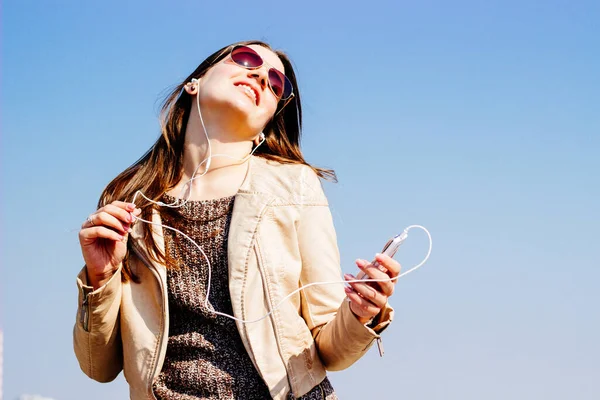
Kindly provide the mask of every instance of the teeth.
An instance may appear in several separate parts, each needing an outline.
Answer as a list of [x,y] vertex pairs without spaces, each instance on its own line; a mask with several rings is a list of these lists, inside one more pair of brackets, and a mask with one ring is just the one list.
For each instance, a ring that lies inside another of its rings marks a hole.
[[257,98],[256,100],[256,95],[253,89],[250,86],[243,84],[238,85],[238,86],[243,88],[246,93],[253,99],[255,104],[256,104]]

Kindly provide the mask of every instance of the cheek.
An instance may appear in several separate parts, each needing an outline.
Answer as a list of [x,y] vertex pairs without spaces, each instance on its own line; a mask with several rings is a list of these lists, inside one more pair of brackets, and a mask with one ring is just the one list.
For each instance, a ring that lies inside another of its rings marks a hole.
[[277,103],[273,102],[272,104],[266,105],[265,106],[261,111],[262,111],[259,119],[262,126],[264,126],[274,117],[276,110]]
[[210,69],[201,79],[200,89],[207,91],[215,91],[217,92],[223,89],[228,82],[229,81],[227,68],[226,68],[220,64]]
[[269,92],[265,92],[266,99],[265,97],[263,100],[264,104],[263,105],[265,110],[268,115],[269,113],[269,118],[273,117],[276,111],[278,105],[278,101],[274,96],[273,94]]
[[269,121],[273,116],[273,113],[265,109],[261,109],[259,112],[255,112],[248,115],[249,119],[248,121],[250,125],[257,129],[263,129]]

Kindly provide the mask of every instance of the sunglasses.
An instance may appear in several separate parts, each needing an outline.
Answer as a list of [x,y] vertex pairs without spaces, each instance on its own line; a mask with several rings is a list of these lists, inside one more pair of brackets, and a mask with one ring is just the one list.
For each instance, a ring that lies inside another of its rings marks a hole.
[[[249,47],[241,45],[237,45],[232,48],[230,55],[233,62],[242,67],[249,69],[258,69],[264,65],[268,65],[256,51]],[[269,67],[268,72],[268,81],[270,89],[277,98],[281,100],[288,100],[294,95],[292,85],[288,78],[281,72],[273,67]]]

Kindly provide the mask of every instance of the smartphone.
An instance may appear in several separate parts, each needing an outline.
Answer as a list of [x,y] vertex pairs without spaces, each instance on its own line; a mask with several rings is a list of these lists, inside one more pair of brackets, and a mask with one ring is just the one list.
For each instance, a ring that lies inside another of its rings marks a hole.
[[[402,233],[395,236],[388,241],[383,248],[381,253],[393,258],[395,254],[401,245],[407,237],[406,231]],[[383,273],[388,271],[375,260],[370,263],[375,267],[378,267]],[[356,277],[358,279],[369,279],[368,275],[364,272],[360,271]]]

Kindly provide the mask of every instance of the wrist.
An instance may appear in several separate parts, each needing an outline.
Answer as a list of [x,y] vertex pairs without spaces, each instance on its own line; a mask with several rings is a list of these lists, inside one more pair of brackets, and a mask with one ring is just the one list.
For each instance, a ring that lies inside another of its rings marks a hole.
[[355,318],[362,324],[364,325],[368,325],[369,324],[374,320],[375,316],[371,317],[367,317],[361,316],[356,313],[353,308],[353,304],[351,302],[350,304],[350,309]]
[[93,290],[97,290],[106,284],[112,277],[117,270],[117,269],[100,274],[91,274],[89,270],[86,267],[86,272],[87,276],[88,284],[93,287]]

